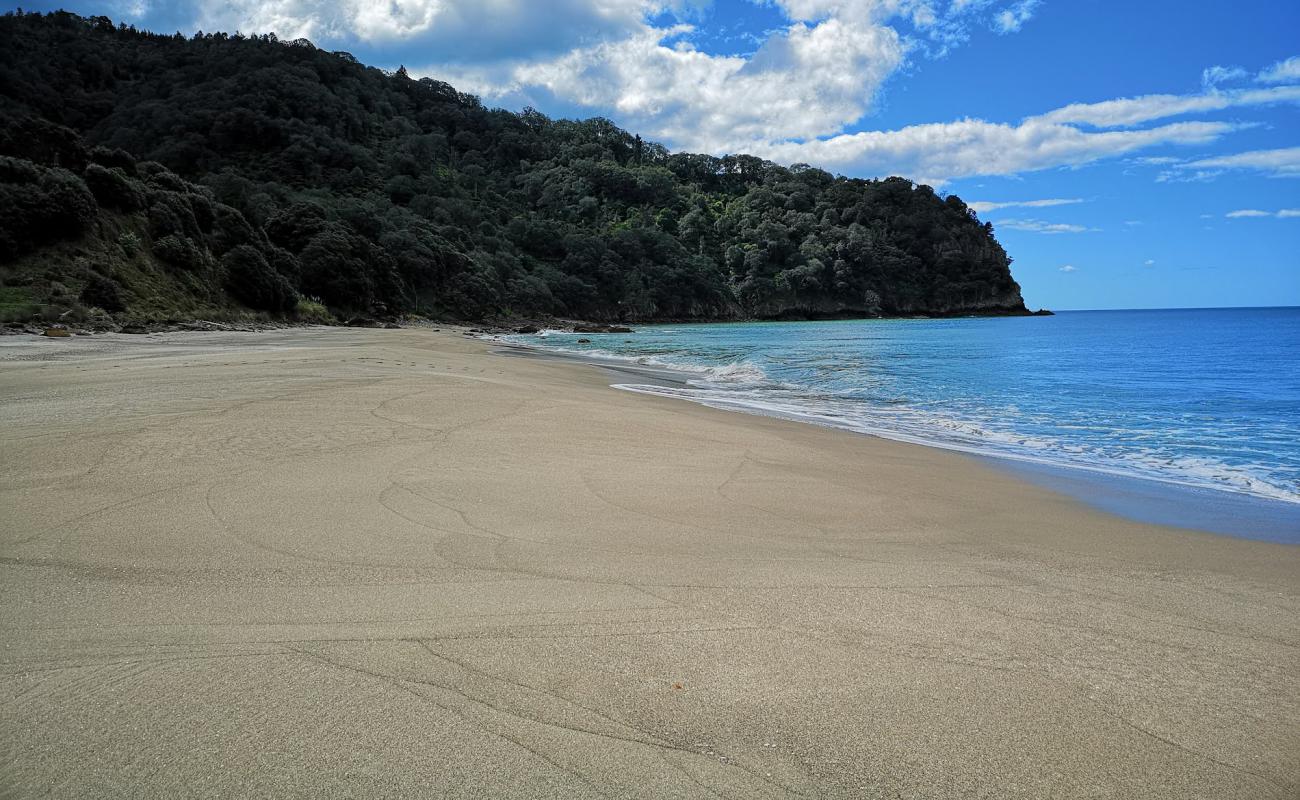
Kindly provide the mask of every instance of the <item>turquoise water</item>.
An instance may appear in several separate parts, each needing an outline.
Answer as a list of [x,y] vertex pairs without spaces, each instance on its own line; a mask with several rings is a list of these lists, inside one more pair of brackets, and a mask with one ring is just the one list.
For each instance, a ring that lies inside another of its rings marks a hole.
[[846,321],[649,326],[630,334],[578,335],[547,331],[540,335],[506,337],[510,341],[611,362],[681,370],[682,383],[627,382],[619,388],[692,400],[717,407],[785,416],[881,436],[1022,461],[1300,504],[1300,309],[1254,309],[1063,312],[1054,317]]

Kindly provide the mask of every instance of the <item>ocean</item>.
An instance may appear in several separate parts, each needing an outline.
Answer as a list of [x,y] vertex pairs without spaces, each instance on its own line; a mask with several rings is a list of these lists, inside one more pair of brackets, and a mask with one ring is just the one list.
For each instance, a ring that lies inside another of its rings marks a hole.
[[[1051,317],[863,320],[644,326],[632,334],[574,334],[555,331],[504,337],[508,341],[608,364],[671,370],[680,380],[627,380],[614,385],[626,390],[680,398],[720,408],[774,415],[994,458],[1021,469],[1041,467],[1036,474],[1087,499],[1115,496],[1115,481],[1139,481],[1127,495],[1159,497],[1182,517],[1165,520],[1147,504],[1132,516],[1247,535],[1254,526],[1260,538],[1300,541],[1300,308],[1221,309],[1063,312]],[[1199,525],[1188,504],[1217,508],[1221,521]]]

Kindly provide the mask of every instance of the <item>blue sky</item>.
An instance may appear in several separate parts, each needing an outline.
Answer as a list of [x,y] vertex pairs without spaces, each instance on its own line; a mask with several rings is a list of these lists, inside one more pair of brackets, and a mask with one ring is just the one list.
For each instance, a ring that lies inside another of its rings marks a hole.
[[85,14],[106,14],[152,30],[275,32],[282,38],[306,37],[329,49],[347,49],[366,63],[438,77],[504,108],[536,107],[554,116],[604,116],[677,150],[749,152],[783,163],[806,162],[852,176],[904,175],[966,199],[995,225],[1029,305],[1062,309],[1300,304],[1300,36],[1300,4],[1289,1],[1189,2],[1185,0],[581,0],[72,0],[66,3],[24,3],[29,11],[63,7]]

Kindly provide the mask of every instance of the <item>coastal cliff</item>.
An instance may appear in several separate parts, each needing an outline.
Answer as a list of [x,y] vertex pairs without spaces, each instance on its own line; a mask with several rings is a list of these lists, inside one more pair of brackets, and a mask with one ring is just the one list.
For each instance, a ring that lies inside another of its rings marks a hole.
[[754,157],[673,153],[600,119],[573,121],[489,108],[444,83],[366,67],[347,54],[322,51],[308,42],[222,34],[161,36],[61,12],[0,17],[0,197],[7,212],[0,224],[0,321],[111,316],[144,320],[258,312],[289,319],[411,314],[468,320],[503,315],[559,316],[606,322],[1027,313],[1004,249],[963,201],[899,177],[867,181],[836,176],[807,165],[780,166]]

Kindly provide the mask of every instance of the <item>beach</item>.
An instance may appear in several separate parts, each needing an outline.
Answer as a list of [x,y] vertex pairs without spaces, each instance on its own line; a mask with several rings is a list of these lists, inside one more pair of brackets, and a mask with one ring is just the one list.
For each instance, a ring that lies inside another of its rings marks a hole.
[[1300,548],[1133,522],[1103,513],[962,454],[616,390],[607,374],[588,365],[507,356],[457,330],[294,329],[282,331],[0,340],[0,607],[4,752],[0,796],[482,797],[1293,798],[1300,782]]

